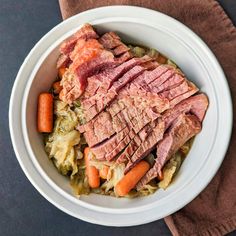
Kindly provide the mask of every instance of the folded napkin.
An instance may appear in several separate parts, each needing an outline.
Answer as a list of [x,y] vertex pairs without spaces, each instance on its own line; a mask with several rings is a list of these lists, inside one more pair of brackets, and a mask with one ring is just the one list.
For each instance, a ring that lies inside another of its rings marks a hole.
[[[131,5],[140,6],[156,10],[164,13],[177,19],[189,27],[204,40],[215,54],[223,68],[228,80],[234,102],[236,97],[236,29],[219,4],[213,0],[170,0],[166,1],[160,0],[94,0],[81,1],[77,0],[59,0],[62,16],[65,19],[80,12],[93,8],[111,5]],[[221,167],[215,177],[203,192],[189,204],[177,212],[165,218],[165,221],[174,236],[193,235],[201,236],[210,235],[214,236],[223,235],[236,229],[236,138],[236,134],[234,129],[228,151]],[[235,121],[236,114],[234,115],[234,125]]]

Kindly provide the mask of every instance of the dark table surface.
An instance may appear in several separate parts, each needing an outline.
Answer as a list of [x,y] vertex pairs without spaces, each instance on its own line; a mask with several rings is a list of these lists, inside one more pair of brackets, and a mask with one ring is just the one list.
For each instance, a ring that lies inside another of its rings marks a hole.
[[[163,220],[140,226],[124,228],[123,227],[117,228],[100,226],[87,223],[74,218],[64,213],[56,208],[41,196],[28,180],[21,169],[17,161],[11,144],[8,126],[8,108],[11,91],[17,72],[24,59],[34,45],[41,37],[62,20],[57,0],[0,0],[0,97],[1,95],[0,104],[0,235],[86,235],[114,235],[126,235],[130,236],[135,235],[160,235],[164,236],[171,235]],[[219,0],[221,4],[236,25],[236,0]],[[236,232],[229,234],[236,235]]]

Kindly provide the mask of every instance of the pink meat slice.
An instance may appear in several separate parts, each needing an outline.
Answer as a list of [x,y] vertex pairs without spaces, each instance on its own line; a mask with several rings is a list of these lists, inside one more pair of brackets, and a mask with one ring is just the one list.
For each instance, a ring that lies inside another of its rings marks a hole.
[[108,69],[104,71],[103,72],[88,78],[88,84],[83,96],[82,95],[81,101],[82,99],[81,103],[83,107],[85,110],[95,104],[97,94],[106,93],[113,83],[115,81],[119,78],[125,73],[131,69],[135,66],[146,62],[147,61],[151,60],[151,58],[146,56],[142,57],[144,58],[134,58],[122,64],[117,66],[117,67],[112,69]]
[[[191,113],[196,115],[200,121],[202,121],[208,106],[208,102],[207,97],[203,94],[199,94],[184,100],[174,108],[168,110],[161,116],[165,124],[165,130],[166,130],[170,127],[174,120],[178,118],[181,114]],[[139,146],[134,144],[134,141],[131,141],[124,151],[119,157],[117,160],[118,163],[127,162],[131,157]],[[145,135],[149,135],[149,132],[148,134]]]
[[114,67],[115,63],[114,61],[114,57],[112,53],[104,49],[100,43],[95,39],[90,39],[86,41],[83,39],[79,39],[76,45],[74,50],[70,56],[72,62],[69,67],[68,71],[70,72],[72,79],[68,79],[68,78],[64,76],[60,84],[63,86],[63,101],[64,101],[70,104],[81,96],[87,84],[87,78],[90,76],[95,74],[101,70],[110,67]]
[[[145,71],[145,68],[141,66],[134,66],[134,67],[124,74],[124,75],[114,82],[113,83],[111,87],[107,92],[108,93],[99,93],[93,98],[93,102],[91,98],[90,101],[91,102],[95,104],[90,107],[90,108],[85,110],[85,116],[87,121],[91,120],[93,118],[107,106],[115,99],[118,94],[118,91],[123,87],[129,82],[139,75]],[[94,109],[94,106],[97,111],[97,113],[93,114],[91,113],[91,109]],[[91,104],[90,102],[89,107]]]
[[138,190],[142,189],[145,185],[160,174],[161,170],[166,162],[170,159],[173,154],[191,138],[197,134],[201,131],[201,123],[198,118],[194,115],[187,115],[183,114],[178,117],[173,123],[171,127],[167,133],[165,134],[163,139],[158,143],[157,148],[157,157],[154,165],[139,182],[137,186]]
[[[125,124],[136,134],[146,125],[151,122],[158,118],[163,111],[169,109],[169,105],[168,101],[164,98],[160,98],[157,94],[153,94],[149,91],[145,91],[142,87],[137,85],[142,84],[142,79],[137,79],[139,83],[136,83],[134,80],[121,90],[117,98],[107,109],[107,110],[111,115],[113,117],[117,114],[122,112],[122,114],[126,117],[126,121],[122,120],[123,124]],[[125,145],[129,145],[126,147],[128,151],[132,148],[134,152],[133,144],[134,140],[126,138],[127,142],[131,143],[124,143],[124,141],[117,147],[115,151],[110,154],[104,152],[102,156],[101,151],[99,155],[105,158],[112,159],[120,152],[121,152]],[[107,144],[105,141],[102,145],[110,145],[109,142],[108,137],[103,136],[102,139],[96,139],[96,142],[92,142],[92,138],[89,141],[91,146],[97,145],[97,141],[103,142],[101,141],[107,140]],[[113,139],[114,140],[116,139],[117,131],[113,126],[113,131],[108,135],[115,135]],[[118,121],[113,118],[108,122],[117,123]],[[89,130],[91,134],[85,134],[94,137],[93,130]],[[87,129],[80,127],[80,132],[83,132]],[[140,76],[145,80],[145,77]],[[122,154],[120,158],[121,160],[123,155]],[[96,150],[100,149],[98,147]],[[129,153],[134,154],[129,151]],[[83,125],[86,126],[87,124]],[[96,127],[93,128],[96,129]]]
[[99,38],[99,42],[104,46],[104,48],[108,49],[112,49],[117,47],[123,44],[121,41],[120,37],[114,32],[109,32],[107,33],[106,33]]
[[91,25],[87,23],[88,24],[85,24],[74,34],[69,38],[67,39],[61,44],[60,49],[61,53],[67,55],[68,55],[73,51],[74,47],[76,44],[78,39],[86,39],[84,40],[91,39],[96,39],[99,37]]

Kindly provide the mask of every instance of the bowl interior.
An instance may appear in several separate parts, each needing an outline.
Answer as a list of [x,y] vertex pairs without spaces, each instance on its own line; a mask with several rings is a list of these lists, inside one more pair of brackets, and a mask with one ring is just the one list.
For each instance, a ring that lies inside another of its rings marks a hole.
[[189,80],[193,81],[200,89],[202,92],[206,93],[210,101],[210,105],[205,118],[202,131],[196,138],[189,154],[185,160],[178,174],[173,182],[166,191],[159,190],[154,194],[147,197],[132,199],[118,199],[111,197],[92,194],[78,198],[74,196],[68,180],[65,176],[60,175],[45,153],[44,148],[42,135],[38,133],[36,127],[37,101],[38,95],[42,92],[48,91],[57,74],[56,65],[57,58],[59,55],[58,45],[62,41],[63,37],[56,42],[43,56],[42,63],[39,64],[39,68],[35,68],[28,83],[28,89],[25,95],[25,100],[26,104],[25,115],[25,136],[27,147],[36,166],[44,177],[48,179],[54,188],[56,188],[65,195],[79,204],[87,203],[87,206],[94,207],[101,207],[98,209],[125,209],[127,210],[136,209],[157,203],[161,204],[163,200],[173,195],[190,183],[200,170],[206,161],[207,163],[208,154],[213,144],[217,128],[217,104],[213,85],[209,73],[205,67],[202,59],[197,56],[191,45],[187,44],[180,36],[171,33],[166,29],[161,27],[157,29],[140,23],[120,21],[118,20],[112,22],[94,23],[95,27],[99,33],[110,31],[114,31],[118,33],[125,42],[142,45],[155,48],[177,63]]

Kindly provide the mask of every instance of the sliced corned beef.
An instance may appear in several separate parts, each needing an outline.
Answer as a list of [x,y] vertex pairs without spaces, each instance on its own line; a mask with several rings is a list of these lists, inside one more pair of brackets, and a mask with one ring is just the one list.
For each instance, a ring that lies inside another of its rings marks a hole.
[[[121,110],[113,116],[113,129],[116,130],[116,134],[112,138],[105,141],[100,145],[96,146],[93,150],[95,155],[99,155],[99,159],[105,159],[110,160],[114,159],[119,152],[121,152],[124,147],[129,144],[129,142],[135,137],[136,133],[142,141],[146,138],[144,130],[141,129],[150,122],[158,117],[158,113],[154,119],[153,116],[153,112],[151,115],[152,117],[149,117],[149,115],[145,110],[142,114],[137,108],[136,110],[134,105],[131,110],[127,103],[126,108]],[[123,125],[128,128],[129,132],[124,134],[125,131]],[[111,143],[114,143],[114,151],[109,148],[112,146]],[[145,127],[146,130],[149,127]],[[119,138],[122,137],[122,139]]]
[[193,96],[181,101],[180,103],[175,106],[171,109],[167,110],[162,116],[165,122],[166,129],[169,128],[169,127],[171,124],[180,114],[189,113],[196,115],[200,121],[202,121],[205,115],[208,105],[208,100],[205,94],[200,94]]
[[60,68],[61,66],[65,66],[67,67],[70,63],[71,62],[70,57],[69,58],[71,52],[73,51],[76,44],[79,39],[85,39],[83,40],[93,39],[97,39],[98,37],[98,36],[91,25],[89,24],[84,24],[79,30],[70,37],[63,42],[60,46],[60,50],[61,54],[58,59],[57,64],[57,68]]
[[118,57],[115,58],[115,62],[118,64],[121,64],[125,62],[133,57],[133,54],[129,51],[126,52]]
[[176,73],[177,74],[175,74],[165,82],[163,83],[159,86],[155,87],[155,92],[158,93],[168,90],[169,90],[179,85],[181,84],[179,83],[182,83],[185,79],[184,77]]
[[[162,118],[165,123],[164,131],[165,129],[166,131],[176,118],[182,114],[191,112],[191,113],[199,115],[199,119],[201,122],[205,114],[208,104],[207,98],[204,94],[200,94],[189,98],[183,101],[182,102],[172,109],[167,110],[162,117]],[[135,158],[139,161],[138,155],[135,157],[134,153],[139,146],[138,143],[136,146],[134,141],[131,141],[129,145],[126,148],[126,149],[120,156],[117,160],[117,162],[125,162],[131,159],[131,160],[127,166],[126,171],[127,171],[133,166],[132,162],[134,162]],[[148,133],[147,132],[146,136],[150,134]]]
[[137,190],[143,189],[144,185],[151,181],[153,178],[157,177],[165,163],[170,159],[173,154],[191,138],[201,131],[201,124],[199,120],[196,116],[192,115],[180,115],[171,126],[167,133],[165,134],[163,139],[158,143],[157,148],[157,157],[154,165],[146,174],[140,181],[137,186]]
[[[115,66],[114,57],[112,53],[104,49],[100,43],[95,39],[90,39],[86,41],[83,39],[79,39],[71,56],[72,62],[69,67],[68,71],[74,75],[72,80],[68,80],[64,76],[61,82],[63,89],[63,100],[70,104],[79,97],[80,97],[84,90],[87,83],[87,78],[92,75],[95,74],[104,68]],[[72,88],[69,90],[66,88]]]
[[[111,86],[113,82],[122,76],[122,75],[135,66],[146,62],[151,60],[151,58],[147,56],[142,57],[144,58],[134,58],[112,69],[108,69],[98,74],[88,78],[88,84],[83,95],[81,101],[82,99],[81,103],[85,110],[92,106],[91,105],[87,106],[86,104],[90,104],[94,105],[96,103],[91,103],[90,99],[91,100],[96,100],[96,96],[99,96],[96,94],[101,94],[107,93],[108,90]],[[95,96],[94,98],[92,97]]]
[[115,56],[118,56],[127,52],[130,51],[130,48],[126,46],[126,45],[122,43],[122,44],[113,49],[112,51]]
[[[94,102],[94,106],[93,104],[89,109],[85,109],[85,116],[87,121],[91,120],[96,114],[91,114],[90,110],[95,108],[92,107],[96,107],[97,113],[97,114],[103,110],[106,106],[112,102],[117,95],[119,90],[129,82],[142,73],[145,69],[144,67],[140,66],[135,66],[127,72],[121,77],[113,83],[110,89],[108,89],[107,93],[100,93],[95,95],[95,98],[90,99],[91,102]],[[89,107],[91,104],[90,102]]]
[[188,81],[188,87],[189,87],[188,91],[184,93],[177,96],[170,101],[170,106],[173,107],[177,104],[181,102],[183,100],[193,95],[199,91],[199,90],[192,82]]
[[161,140],[162,140],[164,134],[165,126],[164,121],[163,123],[162,119],[159,119],[154,122],[154,124],[155,124],[153,128],[150,133],[149,132],[146,138],[146,139],[141,142],[138,147],[132,155],[127,156],[128,160],[129,160],[127,165],[126,166],[125,173],[126,173],[131,169],[142,159],[152,151],[155,147],[157,143]]
[[104,46],[104,48],[108,49],[112,49],[117,47],[123,44],[121,41],[120,37],[115,33],[113,32],[110,32],[106,33],[99,38],[99,42]]
[[87,40],[88,39],[96,39],[99,37],[90,24],[84,24],[79,30],[70,37],[63,42],[60,47],[60,50],[62,54],[68,55],[73,51],[74,47],[76,44],[77,40],[82,38],[83,39]]

